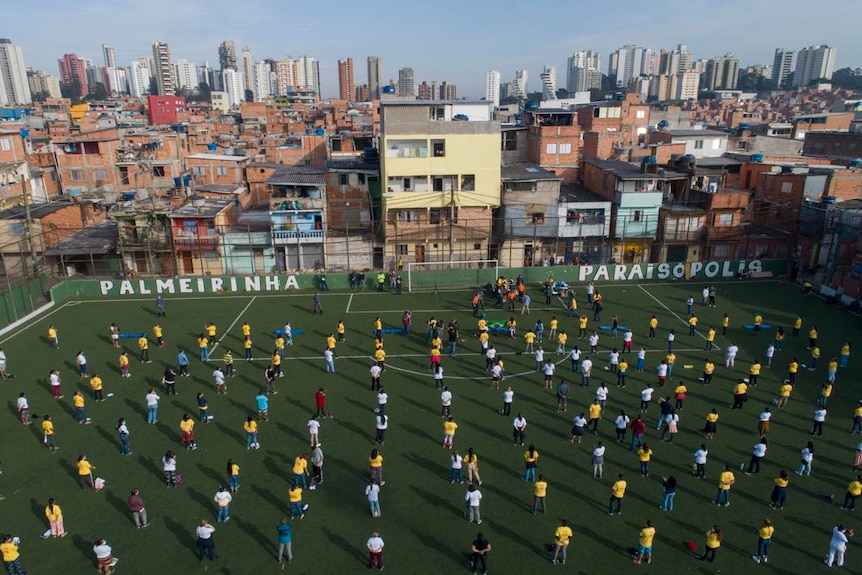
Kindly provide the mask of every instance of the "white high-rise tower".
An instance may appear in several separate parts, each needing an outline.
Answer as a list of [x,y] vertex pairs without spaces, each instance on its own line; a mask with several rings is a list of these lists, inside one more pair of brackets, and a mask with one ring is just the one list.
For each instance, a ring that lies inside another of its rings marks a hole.
[[0,105],[23,105],[32,103],[32,99],[21,47],[13,45],[10,39],[0,38]]
[[501,75],[499,71],[493,70],[486,73],[485,100],[493,103],[496,108],[500,103],[500,83]]

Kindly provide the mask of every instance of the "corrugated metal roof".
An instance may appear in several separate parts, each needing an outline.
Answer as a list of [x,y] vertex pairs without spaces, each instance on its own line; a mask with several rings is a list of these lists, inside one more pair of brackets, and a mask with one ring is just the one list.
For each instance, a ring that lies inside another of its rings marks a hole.
[[283,166],[275,170],[277,171],[268,179],[266,183],[276,185],[304,185],[308,186],[317,185],[321,186],[325,184],[326,169],[303,166]]
[[116,221],[108,220],[82,229],[69,236],[48,249],[45,253],[46,256],[56,256],[94,255],[102,255],[115,252],[118,238],[118,230]]
[[559,181],[560,179],[557,175],[534,164],[528,163],[520,163],[516,164],[508,164],[501,167],[501,179],[504,181],[541,181],[548,180]]

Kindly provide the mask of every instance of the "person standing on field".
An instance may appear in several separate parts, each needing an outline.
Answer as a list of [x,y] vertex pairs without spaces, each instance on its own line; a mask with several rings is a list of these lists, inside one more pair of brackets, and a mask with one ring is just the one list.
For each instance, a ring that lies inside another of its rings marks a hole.
[[133,489],[128,497],[127,502],[129,510],[132,515],[135,524],[138,529],[144,528],[150,525],[148,521],[144,502],[138,489]]
[[473,571],[473,575],[478,575],[480,564],[482,569],[482,575],[487,575],[487,553],[491,551],[492,548],[490,542],[486,539],[482,533],[478,533],[476,538],[473,542],[471,548],[472,557],[471,558],[471,567]]
[[277,531],[278,547],[277,564],[283,564],[283,557],[286,550],[287,555],[287,562],[289,563],[293,561],[292,548],[292,528],[286,517],[282,518],[276,529]]
[[570,540],[573,535],[573,532],[566,519],[563,519],[560,524],[556,529],[554,533],[554,552],[551,561],[552,564],[557,564],[559,558],[562,564],[566,563],[567,550]]

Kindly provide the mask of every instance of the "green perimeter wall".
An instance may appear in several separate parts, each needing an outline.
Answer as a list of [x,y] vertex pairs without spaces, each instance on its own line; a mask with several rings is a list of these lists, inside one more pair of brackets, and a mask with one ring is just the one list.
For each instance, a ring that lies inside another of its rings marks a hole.
[[[225,293],[270,293],[300,289],[314,289],[319,287],[319,276],[315,274],[209,277],[120,280],[67,280],[53,287],[51,293],[54,303],[61,303],[70,298],[121,297],[155,297],[159,286],[166,297],[200,294]],[[499,274],[511,278],[521,275],[528,285],[539,285],[549,277],[575,284],[591,281],[599,284],[623,281],[670,281],[688,278],[697,281],[732,279],[738,270],[771,272],[776,276],[785,275],[788,263],[783,260],[757,261],[737,261],[614,265],[532,267],[528,268],[500,268]],[[473,287],[495,281],[495,268],[473,269],[413,271],[410,280],[414,289],[457,287]],[[345,273],[327,274],[327,282],[330,289],[349,289],[349,275]],[[365,287],[371,290],[376,284],[376,273],[366,272]],[[407,271],[402,276],[407,290]],[[692,271],[698,272],[689,278]]]
[[49,302],[48,283],[46,278],[40,277],[1,293],[0,294],[0,326],[6,326],[18,320]]

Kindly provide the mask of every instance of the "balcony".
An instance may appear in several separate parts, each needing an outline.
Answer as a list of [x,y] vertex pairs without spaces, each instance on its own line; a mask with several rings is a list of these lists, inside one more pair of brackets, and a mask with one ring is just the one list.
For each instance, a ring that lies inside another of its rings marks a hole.
[[325,230],[273,230],[272,235],[274,244],[278,245],[302,243],[322,243],[325,239]]
[[165,231],[139,230],[129,230],[119,229],[118,249],[130,251],[143,250],[170,250],[170,243],[168,235]]
[[174,238],[174,244],[179,249],[190,249],[211,250],[216,248],[219,244],[219,240],[218,236],[175,235]]

